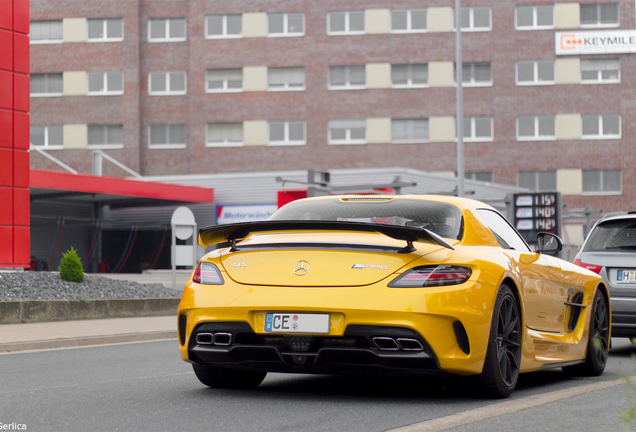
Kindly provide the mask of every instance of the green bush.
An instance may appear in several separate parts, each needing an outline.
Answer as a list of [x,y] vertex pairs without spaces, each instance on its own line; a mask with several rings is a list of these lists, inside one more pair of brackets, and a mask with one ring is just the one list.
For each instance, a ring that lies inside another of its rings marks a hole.
[[63,280],[77,282],[82,282],[84,278],[84,274],[82,262],[77,254],[77,251],[72,247],[68,252],[64,253],[60,263],[59,269],[60,275]]

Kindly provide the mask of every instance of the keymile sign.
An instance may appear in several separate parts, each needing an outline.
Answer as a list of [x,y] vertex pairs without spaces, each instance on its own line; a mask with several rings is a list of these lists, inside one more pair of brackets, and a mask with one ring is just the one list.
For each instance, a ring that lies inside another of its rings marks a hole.
[[582,55],[605,54],[636,53],[636,30],[610,30],[606,31],[587,31],[555,32],[555,51],[556,55]]
[[231,205],[217,206],[217,225],[241,222],[250,222],[267,220],[278,208],[276,204],[270,205]]

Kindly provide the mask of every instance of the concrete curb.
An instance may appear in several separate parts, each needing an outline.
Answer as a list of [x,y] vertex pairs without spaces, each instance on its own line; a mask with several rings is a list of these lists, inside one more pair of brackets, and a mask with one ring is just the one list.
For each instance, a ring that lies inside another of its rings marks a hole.
[[138,342],[169,339],[177,339],[177,331],[159,331],[157,332],[148,332],[124,334],[104,335],[44,340],[24,342],[15,342],[0,344],[0,353],[8,353],[48,349],[81,347],[131,342]]
[[32,323],[40,322],[78,320],[89,319],[118,318],[176,315],[180,298],[150,298],[147,299],[85,300],[56,300],[0,302],[0,324]]

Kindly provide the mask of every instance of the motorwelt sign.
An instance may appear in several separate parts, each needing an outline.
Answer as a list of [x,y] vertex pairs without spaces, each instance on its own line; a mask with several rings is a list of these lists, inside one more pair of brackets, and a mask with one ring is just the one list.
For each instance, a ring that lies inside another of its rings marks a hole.
[[556,55],[582,55],[605,54],[636,53],[636,30],[610,30],[606,31],[555,32],[555,51]]
[[224,224],[240,222],[245,222],[262,221],[267,219],[276,211],[278,207],[275,203],[271,205],[233,205],[217,206],[217,224]]

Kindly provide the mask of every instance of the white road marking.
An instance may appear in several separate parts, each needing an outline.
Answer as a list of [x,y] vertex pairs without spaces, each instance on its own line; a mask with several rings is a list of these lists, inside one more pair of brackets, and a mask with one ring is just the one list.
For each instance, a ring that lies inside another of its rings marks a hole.
[[[626,378],[621,378],[614,380],[588,384],[538,395],[503,402],[447,416],[408,425],[390,430],[392,432],[433,432],[447,430],[456,427],[466,425],[501,416],[514,413],[522,410],[539,406],[556,401],[607,388],[626,383]],[[627,377],[632,382],[636,377]]]

